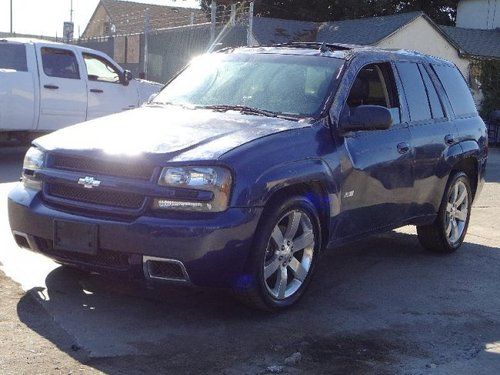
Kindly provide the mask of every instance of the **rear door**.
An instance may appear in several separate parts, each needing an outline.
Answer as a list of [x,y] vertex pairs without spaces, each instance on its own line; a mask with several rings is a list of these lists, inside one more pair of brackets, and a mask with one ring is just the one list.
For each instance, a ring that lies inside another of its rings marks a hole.
[[36,61],[33,46],[22,43],[0,41],[0,130],[33,130],[36,126],[38,107],[38,101],[36,65],[28,63]]
[[427,64],[411,62],[397,62],[396,64],[405,94],[410,117],[409,126],[412,136],[415,155],[415,200],[411,209],[411,216],[432,215],[436,213],[441,202],[442,196],[452,162],[457,134],[457,130],[449,116],[449,109],[439,93],[442,89],[434,73]]
[[91,119],[135,108],[138,106],[138,96],[137,87],[131,82],[123,83],[121,70],[105,58],[96,54],[87,53],[83,53],[83,58],[85,62],[86,72],[88,79],[88,105],[87,118]]
[[37,48],[40,77],[40,116],[38,126],[38,130],[56,130],[60,128],[82,122],[86,120],[87,108],[87,85],[84,76],[84,69],[79,63],[73,49],[62,46],[50,44],[38,44]]

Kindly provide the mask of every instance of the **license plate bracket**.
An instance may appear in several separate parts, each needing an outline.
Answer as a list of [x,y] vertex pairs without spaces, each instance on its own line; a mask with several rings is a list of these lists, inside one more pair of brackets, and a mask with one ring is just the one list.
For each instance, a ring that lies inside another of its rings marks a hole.
[[53,239],[54,249],[86,254],[93,255],[97,254],[98,242],[98,226],[96,225],[88,224],[77,222],[58,220],[54,220],[54,237]]

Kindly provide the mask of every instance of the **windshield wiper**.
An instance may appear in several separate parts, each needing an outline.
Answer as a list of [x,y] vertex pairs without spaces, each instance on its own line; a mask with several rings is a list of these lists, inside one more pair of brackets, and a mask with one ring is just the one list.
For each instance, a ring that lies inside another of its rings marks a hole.
[[260,109],[246,106],[242,105],[207,105],[205,106],[198,106],[195,108],[211,109],[217,111],[225,112],[232,110],[238,111],[245,114],[252,114],[270,117],[277,117],[281,114],[270,111]]
[[162,102],[155,101],[145,104],[148,106],[179,106],[183,108],[190,109],[195,109],[195,107],[191,105],[191,106],[186,104],[170,102]]

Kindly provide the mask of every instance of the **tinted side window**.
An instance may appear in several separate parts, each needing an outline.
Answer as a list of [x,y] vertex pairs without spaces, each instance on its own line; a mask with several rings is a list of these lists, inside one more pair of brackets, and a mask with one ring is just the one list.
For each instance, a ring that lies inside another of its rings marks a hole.
[[42,63],[44,72],[47,76],[54,77],[72,79],[80,79],[78,64],[75,56],[70,50],[51,48],[41,48],[42,58]]
[[469,89],[462,75],[455,67],[449,66],[433,65],[434,70],[438,76],[447,94],[454,112],[457,116],[472,115],[476,114],[477,110]]
[[8,44],[0,43],[0,69],[6,69],[18,71],[28,71],[27,66],[26,49],[24,45],[20,44]]
[[445,118],[444,114],[442,104],[440,100],[435,87],[428,73],[425,68],[421,65],[419,65],[420,71],[425,84],[433,118],[436,119]]
[[417,65],[414,63],[401,62],[396,64],[402,83],[409,108],[411,121],[419,121],[428,120],[432,118],[426,91],[424,84]]
[[364,67],[358,74],[353,84],[346,103],[347,114],[359,105],[376,105],[383,106],[389,109],[393,118],[393,124],[400,124],[400,109],[393,71],[389,63],[382,63],[378,64],[371,64]]

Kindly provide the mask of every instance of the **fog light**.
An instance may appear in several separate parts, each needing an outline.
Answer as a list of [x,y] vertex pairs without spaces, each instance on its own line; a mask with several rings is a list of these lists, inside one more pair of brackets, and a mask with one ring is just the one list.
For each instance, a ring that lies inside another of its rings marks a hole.
[[171,200],[161,199],[155,199],[153,205],[154,208],[159,209],[181,210],[184,211],[212,211],[212,206],[211,202],[182,201]]

